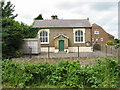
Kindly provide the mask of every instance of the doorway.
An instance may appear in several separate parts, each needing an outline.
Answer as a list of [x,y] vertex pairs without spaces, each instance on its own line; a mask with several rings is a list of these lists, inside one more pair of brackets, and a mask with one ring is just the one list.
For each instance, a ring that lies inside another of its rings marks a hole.
[[64,40],[59,40],[59,51],[64,51]]

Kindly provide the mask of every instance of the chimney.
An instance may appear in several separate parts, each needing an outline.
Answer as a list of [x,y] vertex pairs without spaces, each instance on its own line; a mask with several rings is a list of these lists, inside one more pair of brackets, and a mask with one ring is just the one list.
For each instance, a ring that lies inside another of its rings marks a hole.
[[89,18],[86,19],[89,21]]
[[58,19],[57,15],[52,15],[51,18],[53,20],[57,20]]
[[54,20],[55,18],[54,14],[53,16],[52,14],[51,19]]
[[55,19],[58,19],[57,15],[55,15]]

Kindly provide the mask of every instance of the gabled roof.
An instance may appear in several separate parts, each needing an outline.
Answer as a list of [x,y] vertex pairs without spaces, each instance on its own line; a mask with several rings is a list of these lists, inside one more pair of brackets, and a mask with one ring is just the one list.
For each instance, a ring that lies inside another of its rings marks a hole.
[[51,28],[56,27],[78,27],[76,28],[81,27],[92,27],[89,21],[90,20],[84,19],[60,19],[56,20],[35,20],[33,24],[33,27],[41,27],[42,28],[47,27]]
[[92,28],[98,28],[98,27],[102,29],[103,30],[105,31],[104,32],[105,32],[108,34],[109,37],[115,37],[111,34],[107,33],[106,31],[107,30],[105,30],[103,28],[95,23],[93,23],[92,26]]

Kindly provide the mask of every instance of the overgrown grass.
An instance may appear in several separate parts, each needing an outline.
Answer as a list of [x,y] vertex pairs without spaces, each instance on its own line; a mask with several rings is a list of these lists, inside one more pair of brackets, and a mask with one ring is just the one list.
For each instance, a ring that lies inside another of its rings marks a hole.
[[61,61],[55,64],[43,63],[35,63],[33,64],[26,62],[19,63],[14,61],[7,60],[2,62],[2,71],[3,81],[2,79],[3,84],[3,88],[116,88],[120,87],[119,84],[119,77],[120,73],[119,69],[118,64],[115,59],[111,58],[100,58],[98,59],[97,59],[95,64],[93,65],[89,65],[81,66],[78,60],[72,62],[68,61]]

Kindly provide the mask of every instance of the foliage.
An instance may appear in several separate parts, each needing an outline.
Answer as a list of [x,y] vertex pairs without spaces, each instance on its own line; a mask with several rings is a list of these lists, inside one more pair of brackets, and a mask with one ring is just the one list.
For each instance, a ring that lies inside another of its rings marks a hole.
[[119,39],[115,39],[115,43],[120,43],[120,40]]
[[2,50],[3,54],[3,58],[7,58],[18,57],[22,55],[22,53],[23,52],[19,51],[19,49],[22,43],[22,39],[25,38],[35,38],[37,34],[38,30],[41,30],[38,28],[33,28],[30,26],[28,26],[22,23],[20,23],[10,18],[2,18],[2,45],[3,49]]
[[16,6],[12,6],[14,5],[10,3],[12,2],[8,1],[6,5],[5,4],[4,0],[3,0],[1,1],[0,1],[2,13],[2,17],[7,18],[15,19],[13,18],[17,17],[18,14],[14,15],[13,14],[14,10],[15,12],[14,7]]
[[119,39],[115,39],[115,48],[119,48],[120,46],[120,40]]
[[40,14],[35,18],[33,19],[35,20],[43,20],[42,14]]
[[24,38],[36,38],[38,31],[42,28],[34,28],[30,26],[25,26],[29,28],[28,29],[24,29],[23,34],[24,34]]
[[2,48],[3,56],[3,58],[10,58],[15,56],[15,52],[20,49],[18,48],[20,47],[23,36],[21,32],[22,32],[23,28],[24,27],[20,27],[22,26],[17,22],[10,18],[2,18],[2,46],[3,50]]
[[108,40],[107,43],[107,45],[114,45],[112,41],[110,40]]
[[70,62],[68,61],[62,61],[56,64],[42,63],[38,63],[32,64],[24,62],[25,63],[20,63],[13,61],[7,60],[2,62],[3,74],[3,84],[4,86],[7,82],[13,88],[49,88],[53,87],[62,88],[114,88],[118,87],[119,82],[118,79],[118,75],[120,75],[120,70],[119,72],[117,61],[116,63],[115,59],[109,58],[101,58],[97,60],[97,61],[93,66],[89,65],[83,66],[80,65],[79,61]]

